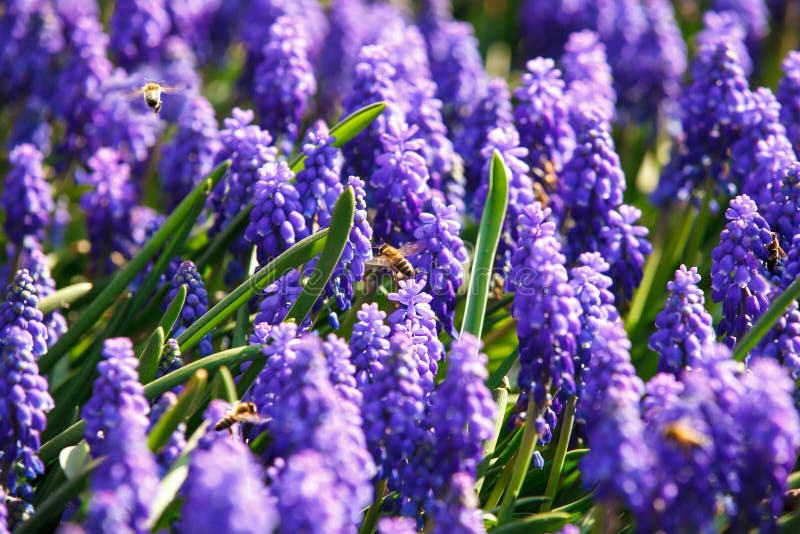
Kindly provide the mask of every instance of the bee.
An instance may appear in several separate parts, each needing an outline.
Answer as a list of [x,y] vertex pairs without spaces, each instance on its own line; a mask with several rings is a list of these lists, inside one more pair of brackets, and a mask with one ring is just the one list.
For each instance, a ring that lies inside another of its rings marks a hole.
[[769,254],[766,264],[767,268],[770,273],[774,273],[775,268],[779,260],[784,260],[787,256],[786,252],[782,248],[779,243],[777,234],[775,232],[771,232],[772,240],[766,247]]
[[132,98],[142,95],[146,104],[152,109],[157,117],[162,107],[162,102],[161,97],[162,93],[174,93],[181,90],[177,87],[160,85],[158,82],[147,81],[145,85],[129,93],[127,97]]
[[685,422],[677,421],[666,425],[662,431],[662,435],[666,438],[671,440],[686,448],[699,447],[703,447],[709,444],[708,438],[702,433],[698,431]]
[[221,431],[227,429],[230,435],[232,433],[232,426],[237,423],[259,423],[264,421],[258,416],[256,404],[249,402],[245,402],[237,401],[227,413],[220,419],[216,423],[214,427],[214,431]]
[[391,270],[396,280],[404,278],[414,278],[416,271],[414,267],[405,256],[413,256],[418,254],[424,249],[424,243],[420,242],[406,243],[397,248],[387,244],[381,244],[378,250],[378,256],[364,263],[373,267],[385,268]]

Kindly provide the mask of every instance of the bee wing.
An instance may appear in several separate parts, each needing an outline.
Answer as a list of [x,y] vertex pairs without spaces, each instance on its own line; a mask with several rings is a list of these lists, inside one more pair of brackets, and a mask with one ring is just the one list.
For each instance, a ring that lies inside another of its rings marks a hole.
[[169,86],[161,85],[160,88],[163,93],[164,93],[170,94],[179,92],[183,89],[182,88],[178,86]]
[[140,87],[126,93],[125,97],[129,99],[135,98],[141,96],[144,92],[144,88]]
[[239,418],[239,423],[260,424],[265,423],[269,421],[269,418],[260,417],[256,413],[251,415],[245,416]]
[[378,268],[391,268],[392,264],[391,260],[383,256],[378,256],[365,261],[365,266],[369,267]]
[[404,243],[398,248],[399,252],[405,256],[414,256],[418,254],[423,251],[425,247],[425,242],[421,241],[412,242]]

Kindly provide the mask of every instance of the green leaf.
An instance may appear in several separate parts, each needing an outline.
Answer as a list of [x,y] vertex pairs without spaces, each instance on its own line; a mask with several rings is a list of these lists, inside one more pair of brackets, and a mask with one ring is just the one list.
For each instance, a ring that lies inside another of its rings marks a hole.
[[209,332],[224,321],[239,308],[244,305],[255,295],[290,270],[307,262],[321,251],[328,234],[328,230],[324,229],[300,241],[274,259],[262,269],[246,280],[190,326],[177,338],[183,354],[193,347]]
[[148,519],[148,527],[153,531],[159,531],[170,532],[170,526],[168,522],[162,525],[162,518],[169,519],[170,512],[177,512],[176,507],[180,502],[176,497],[188,474],[189,469],[188,465],[181,465],[168,472],[160,482],[155,496],[150,507],[150,515]]
[[89,446],[85,441],[81,441],[78,445],[64,448],[59,454],[59,462],[62,470],[67,479],[71,480],[79,476],[88,464],[90,460],[89,451]]
[[[341,147],[354,138],[369,126],[382,113],[386,106],[386,102],[377,102],[366,106],[352,113],[340,121],[330,129],[330,135],[335,138],[333,145],[337,147]],[[296,173],[304,168],[305,154],[301,153],[291,161],[290,166],[292,170]]]
[[139,379],[142,384],[146,384],[154,379],[156,375],[165,340],[164,330],[159,326],[150,336],[138,357],[139,361]]
[[93,287],[91,283],[85,282],[81,282],[63,288],[48,296],[40,298],[38,308],[43,314],[47,314],[60,308],[67,308],[72,303],[89,293]]
[[170,304],[163,315],[159,323],[159,327],[163,329],[166,338],[172,331],[172,330],[183,308],[187,294],[187,286],[183,283],[179,288],[175,297]]
[[152,452],[157,453],[168,441],[171,435],[183,420],[186,415],[190,412],[204,393],[206,388],[208,376],[208,372],[203,369],[198,369],[186,385],[174,406],[163,415],[153,427],[148,436],[148,446]]
[[499,366],[489,377],[487,381],[487,386],[492,389],[499,387],[505,377],[511,369],[518,358],[519,354],[519,349],[517,346],[503,361]]
[[798,278],[781,294],[773,301],[767,310],[755,324],[736,345],[733,352],[733,358],[738,361],[743,361],[745,357],[761,340],[769,331],[780,318],[788,307],[796,300],[800,297],[800,278]]
[[38,361],[40,372],[44,374],[79,341],[79,339],[91,329],[109,306],[116,300],[138,273],[142,271],[156,253],[160,250],[168,238],[172,236],[198,204],[203,205],[212,188],[223,176],[230,163],[226,161],[213,170],[180,204],[156,233],[130,262],[116,273],[108,285],[79,316],[77,320],[59,340]]
[[238,400],[235,381],[228,367],[222,365],[217,372],[211,384],[212,398],[225,400],[229,403],[232,404]]
[[466,301],[466,305],[461,332],[468,332],[481,339],[488,297],[488,290],[493,271],[496,253],[505,218],[508,200],[508,173],[504,162],[499,152],[495,150],[492,158],[489,178],[488,191],[480,223],[472,269]]
[[551,512],[537,514],[499,526],[491,531],[494,534],[528,534],[542,532],[552,532],[562,527],[568,523],[572,517],[570,513],[553,511]]
[[[329,280],[339,260],[349,238],[350,230],[352,229],[355,206],[355,194],[353,188],[348,186],[338,198],[333,210],[329,232],[319,260],[311,274],[300,295],[285,316],[284,321],[293,321],[300,324],[310,312]],[[242,398],[265,364],[265,360],[256,360],[240,378],[237,390]]]

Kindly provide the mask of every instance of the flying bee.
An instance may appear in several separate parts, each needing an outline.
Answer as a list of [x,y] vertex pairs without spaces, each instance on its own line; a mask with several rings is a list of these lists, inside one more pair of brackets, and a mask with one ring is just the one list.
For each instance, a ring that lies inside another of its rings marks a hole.
[[779,243],[777,234],[775,232],[771,232],[772,240],[766,247],[769,254],[766,264],[767,268],[770,273],[774,273],[775,268],[779,260],[784,260],[787,256],[786,252],[782,248]]
[[157,117],[162,107],[162,102],[161,97],[162,93],[174,93],[181,90],[177,87],[160,85],[158,82],[147,81],[145,85],[129,93],[127,97],[132,98],[142,95],[146,104],[152,109]]
[[703,447],[709,444],[708,438],[702,433],[698,431],[685,422],[677,421],[666,425],[662,431],[662,435],[666,438],[671,440],[686,448]]
[[237,423],[259,423],[265,421],[258,416],[256,404],[249,402],[245,402],[237,401],[232,407],[214,426],[215,431],[221,431],[227,429],[230,435],[232,432],[231,426]]
[[401,245],[398,249],[385,243],[380,245],[378,249],[378,256],[364,263],[365,265],[375,267],[389,269],[393,274],[396,280],[403,278],[414,278],[416,271],[414,267],[405,256],[413,256],[418,254],[424,249],[424,243],[420,242],[412,242]]

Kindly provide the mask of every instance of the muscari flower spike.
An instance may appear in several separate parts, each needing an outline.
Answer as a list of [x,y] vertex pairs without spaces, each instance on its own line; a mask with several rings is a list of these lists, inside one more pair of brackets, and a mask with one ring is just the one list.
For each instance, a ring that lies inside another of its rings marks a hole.
[[311,229],[328,227],[335,202],[343,191],[341,174],[343,159],[340,149],[334,146],[335,138],[331,136],[327,125],[322,120],[314,122],[306,133],[300,150],[305,156],[303,169],[297,173],[294,185],[297,191],[302,208],[301,212],[306,220],[306,225]]
[[245,236],[249,241],[257,246],[257,256],[260,264],[264,265],[296,242],[309,235],[309,229],[302,214],[302,206],[299,194],[294,184],[289,183],[295,176],[285,161],[275,163],[267,163],[258,171],[259,177],[252,187],[254,207],[250,216],[250,222],[245,231]]
[[[262,469],[245,444],[238,439],[229,439],[227,432],[208,430],[205,442],[191,453],[189,460],[189,469],[180,493],[186,511],[176,525],[178,533],[209,532],[229,532],[239,534],[254,534],[273,531],[277,528],[279,521],[274,498],[264,484]],[[218,407],[210,405],[206,412],[206,419],[213,423],[219,419],[219,413],[227,411],[227,406]],[[226,404],[220,401],[213,401],[219,404]]]
[[[208,296],[202,279],[195,265],[190,261],[185,261],[181,263],[171,281],[172,285],[162,304],[162,308],[166,309],[174,299],[181,286],[186,286],[187,293],[184,304],[181,310],[178,323],[172,332],[173,337],[177,337],[208,311]],[[200,340],[198,347],[199,356],[207,356],[213,352],[210,332]]]
[[776,96],[780,104],[780,119],[786,129],[788,138],[793,144],[795,152],[800,152],[800,51],[790,51],[782,62],[783,76],[777,87]]
[[40,445],[40,435],[46,425],[46,413],[55,406],[49,393],[47,380],[40,375],[33,350],[33,339],[27,330],[11,323],[0,332],[0,471],[5,477],[0,486],[8,489],[8,495],[20,497],[25,502],[32,503],[33,491],[30,483],[44,472],[44,465],[37,455]]
[[740,61],[744,73],[749,76],[752,71],[752,61],[745,42],[746,32],[739,17],[733,11],[718,11],[708,10],[702,16],[703,28],[696,36],[695,41],[698,48],[705,46],[714,46],[721,42],[726,42],[733,48]]
[[614,90],[611,70],[607,63],[605,47],[596,33],[589,30],[584,30],[570,35],[566,44],[564,53],[560,59],[563,69],[563,75],[566,86],[565,95],[569,102],[570,113],[574,113],[584,107],[592,108],[605,119],[611,121],[615,118],[616,94]]
[[50,185],[45,178],[43,164],[43,154],[32,144],[22,144],[13,148],[8,157],[11,169],[5,179],[3,191],[0,201],[5,212],[4,230],[9,240],[19,246],[27,235],[41,241],[44,237],[46,228],[49,224],[54,207]]
[[611,266],[609,273],[615,284],[614,289],[618,304],[632,298],[633,292],[642,280],[644,263],[646,258],[652,250],[652,245],[647,239],[649,231],[647,227],[636,224],[640,220],[642,213],[637,207],[623,204],[607,213],[605,225],[600,230],[600,236],[598,250]]
[[356,369],[355,376],[359,389],[364,390],[374,379],[375,374],[382,370],[382,359],[389,348],[389,337],[392,329],[386,324],[386,314],[378,308],[377,303],[364,303],[356,315],[358,320],[354,325],[350,341],[351,358]]
[[310,43],[301,31],[299,20],[287,16],[283,16],[276,19],[269,28],[269,35],[261,51],[262,59],[255,70],[253,94],[262,125],[276,136],[283,139],[284,148],[290,148],[298,136],[301,121],[317,90],[313,68],[308,56]]
[[[55,282],[51,274],[47,258],[38,242],[31,237],[24,240],[20,262],[21,266],[28,271],[33,281],[37,296],[46,297],[56,292]],[[67,330],[67,324],[64,315],[57,309],[43,316],[42,321],[47,330],[47,346],[51,348]]]
[[39,299],[34,280],[28,270],[22,269],[15,273],[13,280],[6,288],[5,300],[0,305],[0,336],[14,326],[18,327],[28,332],[32,340],[32,350],[34,355],[37,359],[47,352],[48,331],[43,323],[43,314],[38,308]]
[[711,252],[712,300],[723,304],[723,317],[717,329],[719,334],[725,336],[725,342],[731,346],[747,332],[768,307],[769,284],[764,277],[764,264],[768,256],[767,246],[771,243],[772,239],[769,226],[757,210],[755,203],[745,195],[741,195],[731,200],[725,216],[728,221],[720,236],[720,242]]
[[689,269],[682,265],[675,272],[674,279],[667,284],[668,296],[664,308],[657,316],[655,322],[656,330],[651,337],[648,346],[659,355],[659,372],[667,372],[678,376],[685,368],[695,368],[702,365],[709,344],[714,344],[716,337],[712,323],[712,317],[705,307],[705,298],[702,290],[697,286],[701,278],[695,266]]
[[440,497],[434,505],[433,518],[434,524],[432,532],[436,534],[446,534],[450,532],[457,532],[465,534],[480,534],[486,532],[484,525],[483,514],[480,508],[479,501],[474,489],[475,477],[469,472],[458,472],[453,475],[444,487]]
[[160,47],[170,31],[171,23],[165,0],[121,0],[116,2],[109,23],[110,46],[120,64],[126,67],[148,62],[158,58]]

